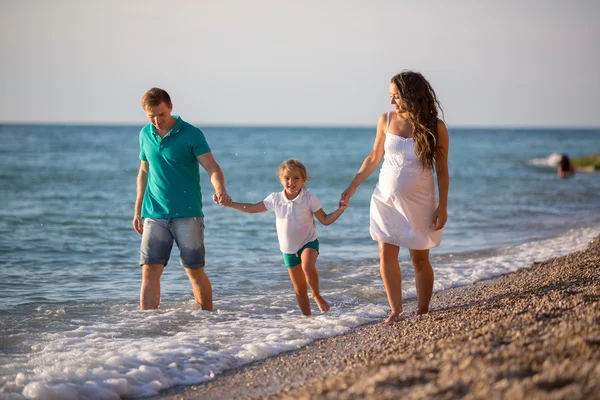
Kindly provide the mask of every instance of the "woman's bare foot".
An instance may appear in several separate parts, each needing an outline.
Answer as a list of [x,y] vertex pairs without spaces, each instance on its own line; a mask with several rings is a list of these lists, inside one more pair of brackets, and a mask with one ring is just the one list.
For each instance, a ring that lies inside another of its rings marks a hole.
[[324,313],[328,312],[330,310],[330,306],[324,298],[320,296],[315,296],[314,299],[316,303],[320,310]]
[[402,319],[402,312],[401,312],[397,314],[392,314],[384,321],[378,324],[381,325],[391,325],[400,322]]

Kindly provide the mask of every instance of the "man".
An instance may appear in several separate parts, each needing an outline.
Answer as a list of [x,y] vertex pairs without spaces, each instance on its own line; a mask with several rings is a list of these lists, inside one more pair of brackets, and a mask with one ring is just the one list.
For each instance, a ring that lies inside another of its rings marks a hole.
[[225,206],[232,202],[226,191],[224,174],[213,156],[202,132],[197,128],[185,122],[178,115],[170,115],[173,107],[170,97],[166,91],[153,87],[142,96],[142,105],[150,122],[140,131],[140,167],[137,179],[137,192],[133,222],[134,229],[142,235],[140,255],[140,264],[142,268],[142,282],[140,294],[140,309],[157,309],[160,302],[160,278],[169,258],[174,240],[177,244],[181,255],[180,261],[186,272],[192,285],[195,300],[205,310],[212,310],[212,289],[210,281],[205,272],[204,221],[198,163],[205,169],[215,190],[213,198],[216,203]]

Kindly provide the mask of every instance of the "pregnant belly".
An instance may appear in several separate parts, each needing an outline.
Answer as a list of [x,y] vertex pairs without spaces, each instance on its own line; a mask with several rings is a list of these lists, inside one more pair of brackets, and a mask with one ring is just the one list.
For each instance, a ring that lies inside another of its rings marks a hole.
[[430,171],[424,170],[420,168],[404,168],[397,171],[386,171],[382,170],[380,174],[378,186],[381,193],[384,197],[394,198],[395,197],[417,197],[424,201],[428,200],[435,201],[434,194],[434,185],[433,176]]

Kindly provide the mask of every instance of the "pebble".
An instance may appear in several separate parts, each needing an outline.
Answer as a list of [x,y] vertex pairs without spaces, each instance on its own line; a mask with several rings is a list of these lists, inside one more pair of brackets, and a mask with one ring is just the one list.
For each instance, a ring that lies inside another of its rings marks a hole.
[[[360,327],[345,335],[315,342],[297,351],[286,353],[254,363],[200,385],[169,389],[155,398],[164,400],[185,399],[394,399],[402,398],[427,399],[600,399],[600,237],[592,241],[588,249],[534,264],[531,268],[465,287],[454,288],[433,294],[430,317],[404,320],[391,327],[372,325]],[[260,373],[261,379],[252,379]]]

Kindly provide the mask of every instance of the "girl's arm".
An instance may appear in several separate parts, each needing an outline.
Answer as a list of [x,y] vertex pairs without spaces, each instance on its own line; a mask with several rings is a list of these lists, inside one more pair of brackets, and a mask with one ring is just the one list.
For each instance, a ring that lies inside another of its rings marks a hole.
[[341,215],[345,210],[347,207],[344,206],[339,208],[333,212],[329,214],[326,214],[322,208],[318,210],[314,213],[315,217],[324,225],[329,225],[336,221]]
[[268,211],[266,207],[262,201],[254,204],[248,203],[231,202],[231,203],[228,207],[244,212],[249,213],[256,213]]
[[372,150],[364,160],[358,172],[346,190],[341,195],[340,203],[347,207],[350,198],[355,192],[358,186],[361,184],[370,176],[380,163],[384,154],[384,148],[387,113],[383,113],[379,119],[377,126],[377,131],[376,136]]
[[435,230],[442,229],[447,220],[447,205],[449,186],[448,158],[449,144],[449,137],[447,129],[443,121],[438,120],[437,135],[437,145],[438,149],[436,155],[435,166],[438,183],[439,203],[438,207],[435,212],[434,218]]

